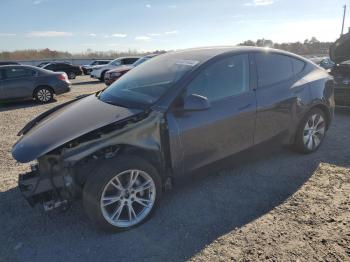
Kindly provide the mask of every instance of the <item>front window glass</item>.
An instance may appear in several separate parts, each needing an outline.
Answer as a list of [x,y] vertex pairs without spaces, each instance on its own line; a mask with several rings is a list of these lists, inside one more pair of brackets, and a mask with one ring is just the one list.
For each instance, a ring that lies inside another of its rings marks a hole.
[[124,105],[127,107],[143,107],[151,104],[155,102],[164,94],[168,91],[170,87],[187,73],[194,69],[199,63],[198,61],[182,59],[175,55],[163,55],[155,58],[146,63],[140,65],[121,77],[121,78],[101,93],[99,97],[102,101],[113,104]]
[[196,94],[204,96],[210,101],[214,101],[243,93],[249,90],[249,60],[248,55],[238,55],[222,59],[210,65],[206,68],[191,82],[187,88],[187,95]]

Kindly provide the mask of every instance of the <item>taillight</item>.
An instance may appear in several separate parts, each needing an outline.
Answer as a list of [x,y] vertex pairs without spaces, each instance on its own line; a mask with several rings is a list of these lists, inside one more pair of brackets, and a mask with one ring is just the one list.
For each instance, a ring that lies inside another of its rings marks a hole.
[[59,79],[63,81],[67,81],[68,79],[67,75],[65,74],[60,74],[59,76],[58,74],[58,79]]

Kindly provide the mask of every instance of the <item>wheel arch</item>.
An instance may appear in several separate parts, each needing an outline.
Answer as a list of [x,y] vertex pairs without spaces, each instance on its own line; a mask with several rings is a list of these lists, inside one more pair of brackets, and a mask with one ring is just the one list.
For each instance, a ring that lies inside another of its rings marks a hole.
[[79,184],[83,186],[88,178],[94,174],[94,167],[101,165],[107,161],[113,161],[113,160],[123,156],[135,156],[144,160],[153,166],[158,172],[160,176],[163,184],[164,183],[169,174],[166,171],[165,163],[163,159],[162,155],[160,151],[153,150],[132,145],[124,144],[116,145],[112,147],[107,147],[99,150],[75,163],[74,168],[74,172],[77,180]]
[[319,103],[320,104],[313,105],[306,113],[316,108],[321,110],[325,115],[326,119],[325,118],[326,122],[326,129],[327,131],[329,127],[331,122],[332,116],[332,115],[329,109],[326,105]]

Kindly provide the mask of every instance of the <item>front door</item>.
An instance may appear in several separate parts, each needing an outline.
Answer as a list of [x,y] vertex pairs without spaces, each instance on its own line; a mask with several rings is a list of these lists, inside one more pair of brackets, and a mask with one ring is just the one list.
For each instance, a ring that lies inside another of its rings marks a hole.
[[167,114],[167,118],[169,130],[172,163],[175,173],[180,173],[187,172],[206,165],[240,151],[245,149],[253,145],[254,131],[256,112],[256,103],[255,92],[250,85],[250,70],[249,55],[243,54],[220,59],[210,64],[199,73],[187,87],[183,97],[193,94],[197,94],[208,98],[211,105],[210,108],[202,111],[181,111],[181,108],[175,108]]

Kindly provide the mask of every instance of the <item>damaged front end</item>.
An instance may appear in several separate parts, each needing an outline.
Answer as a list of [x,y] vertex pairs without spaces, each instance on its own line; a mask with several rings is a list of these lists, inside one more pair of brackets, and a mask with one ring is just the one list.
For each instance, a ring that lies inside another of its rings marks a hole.
[[38,203],[42,203],[46,212],[57,208],[64,208],[68,206],[69,201],[73,199],[74,194],[77,192],[73,185],[73,176],[69,173],[69,169],[62,168],[57,157],[49,156],[44,156],[38,159],[38,163],[34,165],[31,165],[31,171],[27,173],[19,175],[18,184],[20,190],[23,196],[28,202],[32,206]]
[[[71,132],[67,131],[68,127],[63,131],[59,133],[61,136],[51,140],[57,142],[58,138],[61,142],[53,149],[51,144],[39,139],[41,134],[54,130],[49,124],[56,123],[63,114],[69,115],[72,108],[57,114],[50,120],[45,119],[20,139],[13,149],[13,155],[19,162],[27,162],[37,159],[37,164],[33,165],[30,172],[19,175],[19,188],[26,200],[33,206],[41,202],[47,211],[59,207],[64,208],[72,201],[81,197],[83,187],[89,176],[93,176],[95,167],[103,165],[104,161],[111,161],[120,154],[131,154],[141,156],[158,168],[160,173],[166,177],[169,172],[169,160],[167,141],[167,129],[163,113],[151,110],[128,113],[118,112],[118,107],[113,106],[113,121],[105,119],[105,124],[92,130],[88,127],[82,127],[82,133],[72,139],[68,139],[75,130],[74,126],[70,127]],[[79,105],[84,106],[83,100]],[[115,115],[120,116],[115,120]]]

